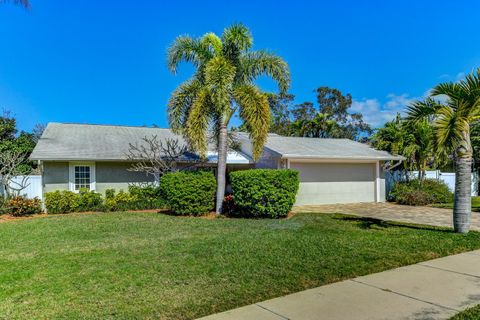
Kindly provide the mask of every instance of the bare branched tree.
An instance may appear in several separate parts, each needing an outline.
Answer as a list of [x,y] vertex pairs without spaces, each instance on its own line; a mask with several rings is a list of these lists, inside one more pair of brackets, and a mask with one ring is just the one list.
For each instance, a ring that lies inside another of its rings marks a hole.
[[189,159],[189,166],[184,166],[180,168],[177,164],[183,160],[190,153],[187,147],[176,139],[167,139],[163,141],[156,136],[142,138],[141,143],[129,144],[129,151],[127,155],[127,159],[133,162],[130,171],[140,172],[144,172],[157,178],[165,173],[175,171],[182,169],[190,168],[202,162],[200,159],[192,161],[191,156]]
[[[20,195],[20,192],[29,186],[28,179],[28,175],[31,171],[21,164],[28,160],[28,155],[25,153],[17,151],[5,151],[0,154],[0,187],[5,188],[7,198]],[[18,176],[23,176],[20,181],[13,179]]]

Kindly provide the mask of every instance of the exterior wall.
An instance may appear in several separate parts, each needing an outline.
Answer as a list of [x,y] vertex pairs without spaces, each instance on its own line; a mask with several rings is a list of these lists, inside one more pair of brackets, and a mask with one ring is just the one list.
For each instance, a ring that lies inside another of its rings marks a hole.
[[378,202],[385,202],[386,200],[386,184],[385,171],[383,168],[383,166],[384,162],[380,162],[380,198]]
[[59,190],[69,190],[69,162],[44,162],[43,165],[42,179],[43,181],[43,193]]
[[375,179],[376,171],[375,163],[334,163],[296,162],[290,161],[290,168],[299,170],[301,181],[299,190],[296,201],[296,205],[310,205],[321,204],[344,203],[367,202],[375,202],[376,190],[376,183]]
[[[255,168],[275,169],[279,168],[280,155],[278,153],[274,152],[267,148],[264,148],[262,154],[258,160],[255,164]],[[252,146],[249,140],[240,140],[240,148],[242,152],[250,156],[253,154]]]
[[95,166],[96,168],[96,191],[100,193],[105,193],[105,190],[109,189],[122,190],[127,191],[130,184],[141,183],[150,183],[154,182],[154,177],[141,172],[133,172],[128,170],[131,166],[131,164],[127,162],[96,162]]
[[[110,189],[112,188],[118,190],[122,189],[126,191],[128,188],[129,184],[139,183],[154,182],[154,178],[143,173],[139,172],[133,172],[126,170],[131,167],[129,162],[96,162],[95,165],[96,191],[100,193],[104,193],[106,189]],[[59,190],[69,190],[69,162],[43,162],[43,193]]]

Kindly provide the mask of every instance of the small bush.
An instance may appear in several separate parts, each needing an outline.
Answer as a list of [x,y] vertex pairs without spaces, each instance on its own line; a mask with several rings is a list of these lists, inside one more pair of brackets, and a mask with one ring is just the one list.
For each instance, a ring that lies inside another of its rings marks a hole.
[[135,210],[135,204],[137,200],[136,196],[132,195],[129,193],[125,192],[121,189],[117,194],[113,194],[113,197],[106,198],[105,205],[108,211],[118,211]]
[[230,216],[234,215],[235,205],[233,195],[229,194],[231,195],[227,195],[224,197],[223,204],[222,209],[223,207],[223,212],[221,212],[225,215]]
[[116,194],[114,189],[106,189],[104,199],[100,193],[83,189],[78,194],[70,191],[56,191],[45,194],[45,203],[48,213],[54,214],[75,212],[92,211],[120,211],[133,210],[158,209],[164,207],[164,202],[159,195],[159,188],[151,186],[143,187],[132,187],[128,188],[130,192],[125,192],[121,190]]
[[5,205],[7,212],[14,216],[23,216],[41,213],[42,212],[41,203],[40,199],[36,198],[32,199],[28,199],[20,196],[17,196],[6,201]]
[[78,207],[77,205],[76,211],[102,211],[102,208],[103,200],[100,193],[96,193],[95,191],[90,191],[86,189],[81,189],[77,196]]
[[167,206],[173,213],[181,215],[199,215],[207,213],[212,210],[215,204],[214,198],[216,187],[216,180],[212,172],[202,171],[183,171],[181,172],[173,172],[163,175],[160,180],[160,184],[161,194],[164,196]]
[[235,205],[235,214],[240,216],[249,217],[262,217],[277,218],[287,216],[294,203],[299,186],[299,176],[298,171],[287,169],[282,170],[262,169],[255,169],[251,170],[238,171],[230,173],[230,177]]
[[444,182],[433,179],[426,179],[422,181],[417,179],[407,182],[400,182],[395,184],[390,194],[391,198],[395,201],[400,204],[418,206],[428,205],[430,204],[447,203],[453,201],[453,196],[448,187]]
[[136,197],[135,210],[150,209],[159,209],[165,207],[165,202],[161,194],[161,190],[159,186],[155,186],[151,185],[145,186],[140,187],[140,186],[131,185],[129,188],[129,193]]
[[6,204],[7,200],[2,196],[0,196],[0,215],[5,214],[9,213],[8,212],[6,206]]
[[79,206],[79,202],[78,195],[74,192],[63,190],[65,191],[59,191],[49,192],[45,194],[45,206],[49,214],[60,214],[73,212],[77,211]]

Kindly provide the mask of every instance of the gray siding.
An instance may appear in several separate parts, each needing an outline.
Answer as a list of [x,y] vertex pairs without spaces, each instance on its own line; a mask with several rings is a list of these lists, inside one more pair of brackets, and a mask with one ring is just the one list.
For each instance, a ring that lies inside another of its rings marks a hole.
[[96,191],[100,193],[104,193],[106,189],[114,189],[127,191],[129,184],[154,182],[153,176],[140,172],[133,172],[128,170],[131,166],[131,164],[127,162],[96,162]]
[[69,190],[69,162],[43,162],[43,171],[42,175],[43,179],[43,189],[44,193],[59,190]]
[[[152,176],[148,176],[144,173],[127,171],[131,164],[127,162],[96,162],[95,165],[96,187],[96,191],[100,193],[104,193],[106,189],[127,190],[130,184],[153,182],[154,178]],[[69,162],[43,162],[43,192],[49,192],[59,190],[69,190]]]

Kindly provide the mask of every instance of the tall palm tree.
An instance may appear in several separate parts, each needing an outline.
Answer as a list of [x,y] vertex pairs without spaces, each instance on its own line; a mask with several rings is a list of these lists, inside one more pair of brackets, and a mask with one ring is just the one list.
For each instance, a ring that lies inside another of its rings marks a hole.
[[168,50],[168,67],[175,74],[181,61],[191,63],[196,69],[194,75],[188,80],[180,85],[172,94],[168,104],[168,110],[170,126],[175,132],[183,135],[193,149],[199,152],[203,157],[206,153],[208,142],[208,132],[213,131],[216,137],[218,153],[217,178],[216,213],[221,213],[225,189],[228,127],[231,117],[237,112],[244,122],[252,142],[254,160],[259,158],[266,140],[270,123],[270,111],[267,96],[255,84],[255,80],[262,75],[268,76],[277,82],[280,93],[286,93],[290,83],[290,76],[287,64],[279,57],[265,50],[251,51],[253,41],[250,31],[242,24],[234,24],[224,30],[222,35],[218,36],[213,33],[208,33],[199,38],[192,38],[188,36],[179,36]]
[[433,88],[431,96],[446,96],[446,101],[441,103],[432,99],[414,104],[408,108],[408,117],[415,121],[429,117],[433,118],[436,138],[436,146],[439,152],[446,154],[453,153],[455,160],[455,170],[456,174],[453,216],[454,228],[456,232],[464,233],[469,232],[471,211],[471,171],[473,150],[470,139],[470,126],[480,118],[480,68],[468,75],[464,79],[457,82],[442,83]]

